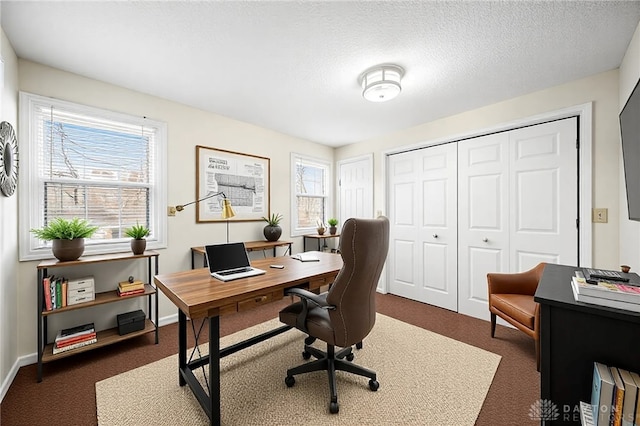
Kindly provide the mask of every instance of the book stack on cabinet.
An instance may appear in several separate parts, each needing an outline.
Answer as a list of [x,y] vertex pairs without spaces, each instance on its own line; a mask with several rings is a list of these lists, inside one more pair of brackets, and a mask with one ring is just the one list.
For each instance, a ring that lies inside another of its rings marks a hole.
[[143,282],[139,280],[134,280],[132,276],[128,281],[119,282],[118,289],[117,288],[118,295],[122,297],[142,293],[145,291],[145,286]]
[[640,402],[639,398],[640,377],[637,373],[613,366],[609,366],[599,362],[594,362],[593,379],[591,398],[591,405],[581,402],[582,418],[583,426],[632,426],[640,424]]
[[[589,280],[593,282],[587,282],[582,271],[576,270],[571,283],[574,299],[579,302],[626,310],[640,313],[640,277],[634,282],[629,281],[627,282],[611,280]],[[627,275],[636,276],[636,274],[625,274]]]
[[75,327],[61,330],[57,333],[52,351],[53,355],[93,344],[97,343],[97,336],[93,322]]

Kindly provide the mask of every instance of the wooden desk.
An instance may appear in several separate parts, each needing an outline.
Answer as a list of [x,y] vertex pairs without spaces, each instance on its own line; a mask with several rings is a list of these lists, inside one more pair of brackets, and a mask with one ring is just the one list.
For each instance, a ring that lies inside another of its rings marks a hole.
[[640,373],[640,357],[638,353],[638,343],[640,339],[640,314],[633,312],[576,302],[573,296],[570,283],[577,267],[549,264],[545,268],[534,298],[536,302],[540,303],[541,399],[549,401],[556,405],[560,414],[556,420],[541,421],[545,425],[557,425],[580,424],[579,411],[575,411],[580,401],[591,402],[593,366],[594,361]]
[[[288,246],[288,248],[283,255],[287,253],[292,254],[292,241],[277,241],[273,242],[264,240],[262,241],[254,241],[244,242],[245,247],[248,252],[261,250],[273,249],[273,256],[276,257],[277,255],[276,248],[283,246]],[[207,265],[204,246],[198,247],[191,247],[191,265],[192,269],[195,269],[195,254],[203,255],[203,267],[207,267]]]
[[[286,256],[252,261],[252,266],[267,271],[264,275],[256,276],[223,283],[211,277],[208,270],[203,268],[155,276],[154,281],[156,285],[179,309],[179,386],[188,384],[209,418],[211,425],[220,425],[220,358],[231,354],[289,330],[291,326],[284,326],[220,350],[219,316],[247,310],[282,299],[286,288],[298,287],[314,290],[332,282],[342,266],[341,255],[318,252],[319,262],[301,262]],[[209,318],[209,355],[187,362],[187,318]],[[193,373],[193,370],[209,363],[209,379],[210,393],[205,392]],[[268,267],[272,262],[284,265],[285,269],[273,269]]]
[[322,247],[321,245],[324,241],[325,245],[327,239],[335,238],[339,238],[340,234],[336,233],[337,234],[325,234],[321,235],[317,234],[307,235],[303,235],[303,251],[307,251],[306,242],[307,239],[313,239],[317,240],[318,246],[317,250],[322,252]]

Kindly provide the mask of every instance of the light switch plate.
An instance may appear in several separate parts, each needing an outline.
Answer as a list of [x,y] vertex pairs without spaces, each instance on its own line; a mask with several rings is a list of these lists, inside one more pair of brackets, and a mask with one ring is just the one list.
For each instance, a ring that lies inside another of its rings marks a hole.
[[607,223],[608,221],[608,209],[606,208],[594,208],[592,212],[592,219],[593,223]]

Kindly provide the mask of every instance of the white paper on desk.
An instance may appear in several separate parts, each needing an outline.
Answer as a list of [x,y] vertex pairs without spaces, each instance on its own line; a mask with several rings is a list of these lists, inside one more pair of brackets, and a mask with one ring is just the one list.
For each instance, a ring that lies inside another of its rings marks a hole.
[[309,253],[300,253],[293,255],[292,258],[305,262],[319,261],[320,260],[315,254]]

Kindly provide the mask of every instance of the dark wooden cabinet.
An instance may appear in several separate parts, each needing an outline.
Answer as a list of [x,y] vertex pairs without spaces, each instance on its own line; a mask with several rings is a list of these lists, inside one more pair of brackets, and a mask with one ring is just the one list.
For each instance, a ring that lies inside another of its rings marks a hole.
[[578,267],[570,266],[547,264],[535,295],[535,301],[540,303],[541,345],[541,399],[552,402],[557,407],[559,415],[555,420],[541,421],[545,425],[566,425],[580,424],[579,405],[580,401],[590,402],[594,361],[640,373],[640,313],[575,302],[571,288],[571,279]]

